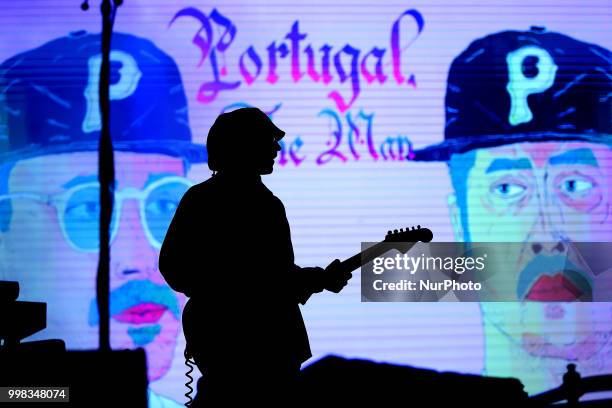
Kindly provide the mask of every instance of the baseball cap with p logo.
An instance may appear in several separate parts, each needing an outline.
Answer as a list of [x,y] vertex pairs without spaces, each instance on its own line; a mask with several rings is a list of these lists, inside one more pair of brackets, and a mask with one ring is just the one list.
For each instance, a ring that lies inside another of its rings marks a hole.
[[453,61],[449,70],[445,102],[445,137],[442,143],[414,151],[413,161],[448,161],[453,154],[480,148],[523,142],[579,140],[600,143],[612,144],[612,53],[603,47],[583,42],[562,34],[549,32],[540,27],[532,27],[528,32],[506,31],[490,35],[475,41]]
[[[10,58],[0,65],[0,162],[48,154],[97,150],[101,126],[99,110],[98,90],[101,61],[101,35],[79,31]],[[205,146],[193,143],[189,125],[187,101],[178,67],[172,58],[148,40],[128,34],[114,32],[112,41],[110,84],[111,114],[111,133],[115,150],[148,153],[159,153],[182,158],[194,163],[207,161]]]

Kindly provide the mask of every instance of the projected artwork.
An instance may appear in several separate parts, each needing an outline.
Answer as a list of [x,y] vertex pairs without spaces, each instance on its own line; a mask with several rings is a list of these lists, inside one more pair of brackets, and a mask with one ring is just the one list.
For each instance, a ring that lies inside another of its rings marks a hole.
[[[114,142],[117,180],[112,231],[111,292],[111,343],[114,348],[144,347],[148,357],[151,406],[176,407],[184,402],[183,338],[180,319],[185,299],[166,286],[157,268],[159,248],[180,197],[192,185],[208,177],[205,137],[216,115],[243,106],[258,106],[286,133],[274,173],[262,180],[283,200],[291,226],[297,265],[321,265],[359,253],[361,242],[380,242],[387,230],[420,223],[433,230],[436,241],[502,241],[525,243],[516,258],[531,264],[558,259],[561,266],[575,243],[612,240],[611,65],[610,4],[597,1],[566,3],[551,14],[551,1],[490,2],[474,7],[420,0],[403,5],[360,1],[287,4],[279,1],[126,1],[118,12],[111,52],[111,131]],[[28,10],[13,4],[0,18],[3,29],[0,44],[0,277],[21,281],[21,298],[48,302],[48,328],[36,338],[63,338],[72,349],[96,348],[98,317],[95,295],[98,230],[97,142],[100,129],[97,95],[100,56],[99,17],[94,9],[84,14],[75,2],[39,0]],[[303,307],[314,359],[330,353],[445,370],[518,377],[530,394],[557,386],[568,362],[576,363],[582,375],[612,372],[610,303],[574,303],[579,286],[561,267],[528,272],[515,283],[525,303],[360,303],[359,273],[341,295],[314,298]],[[587,276],[593,298],[610,276],[605,267]],[[249,270],[248,261],[235,259],[234,270]]]
[[612,53],[601,47],[535,27],[528,32],[501,32],[476,40],[454,60],[450,68],[445,102],[446,112],[445,142],[415,152],[415,160],[442,160],[447,162],[454,192],[448,199],[456,240],[475,242],[524,242],[522,246],[507,246],[505,258],[524,268],[516,276],[515,289],[521,299],[533,301],[506,303],[482,302],[485,334],[485,370],[487,374],[531,378],[530,385],[539,390],[559,381],[568,361],[576,362],[584,375],[608,372],[612,369],[609,356],[612,349],[608,341],[612,328],[609,317],[612,310],[607,304],[570,303],[585,295],[597,300],[598,292],[609,285],[612,270],[609,264],[591,272],[570,264],[579,255],[573,243],[598,241],[609,242],[612,238],[612,220],[609,216],[612,187],[611,161],[610,64]]
[[[9,143],[2,166],[2,229],[4,241],[3,262],[8,278],[22,282],[24,296],[48,301],[49,327],[45,335],[66,339],[70,347],[90,347],[96,340],[99,321],[95,291],[99,229],[99,187],[97,175],[97,141],[101,130],[97,89],[100,67],[100,36],[77,32],[4,61],[2,89]],[[112,265],[110,295],[112,347],[119,349],[142,347],[147,351],[149,378],[153,383],[166,375],[171,365],[181,328],[180,321],[183,298],[168,287],[156,267],[159,249],[180,198],[192,184],[185,176],[190,164],[205,160],[205,146],[192,144],[185,97],[180,75],[174,61],[151,42],[128,34],[115,33],[113,40],[110,98],[113,102],[113,135],[116,152],[116,183],[114,212],[111,225]],[[150,392],[151,406],[172,406],[174,402]]]

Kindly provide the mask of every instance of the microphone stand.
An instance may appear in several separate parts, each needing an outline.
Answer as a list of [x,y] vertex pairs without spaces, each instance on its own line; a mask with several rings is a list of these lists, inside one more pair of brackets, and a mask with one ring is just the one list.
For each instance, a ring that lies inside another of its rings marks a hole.
[[112,216],[115,184],[114,155],[110,127],[110,55],[112,31],[117,4],[111,4],[111,0],[103,0],[101,5],[102,19],[102,59],[99,86],[99,95],[101,118],[101,132],[98,155],[98,166],[100,189],[100,248],[96,287],[99,316],[99,349],[103,351],[110,351],[110,313],[109,306],[110,284],[110,225]]
[[[101,5],[102,22],[101,47],[102,60],[101,64],[99,86],[99,101],[101,117],[101,129],[98,154],[98,176],[100,187],[100,217],[99,234],[100,240],[96,287],[96,297],[99,316],[99,351],[110,351],[110,314],[109,305],[110,283],[110,224],[112,219],[115,184],[114,154],[110,128],[110,56],[112,31],[117,8],[122,4],[122,0],[102,0]],[[82,10],[87,10],[89,6],[86,0],[81,5]]]

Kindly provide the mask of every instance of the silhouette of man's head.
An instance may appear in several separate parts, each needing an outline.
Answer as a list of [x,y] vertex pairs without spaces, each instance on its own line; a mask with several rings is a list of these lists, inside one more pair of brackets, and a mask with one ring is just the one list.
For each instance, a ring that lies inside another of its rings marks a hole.
[[280,150],[279,141],[286,133],[279,129],[264,112],[257,108],[242,108],[231,112],[221,114],[215,121],[209,132],[207,141],[208,159],[208,166],[213,171],[240,173],[270,174],[273,170],[274,160]]

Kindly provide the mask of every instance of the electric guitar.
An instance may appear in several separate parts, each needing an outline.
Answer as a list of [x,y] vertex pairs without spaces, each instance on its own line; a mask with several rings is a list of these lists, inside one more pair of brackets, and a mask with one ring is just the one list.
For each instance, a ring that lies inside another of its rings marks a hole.
[[[334,267],[334,273],[347,274],[368,263],[392,249],[405,253],[409,250],[418,242],[430,242],[433,237],[432,231],[426,228],[422,228],[419,224],[416,228],[414,227],[391,231],[388,232],[384,240],[360,252],[341,262]],[[200,337],[195,329],[198,325],[199,316],[194,305],[193,299],[189,299],[183,311],[183,327],[185,336],[187,343],[186,357],[193,356],[193,349],[190,350],[190,346],[195,347],[206,339]]]

